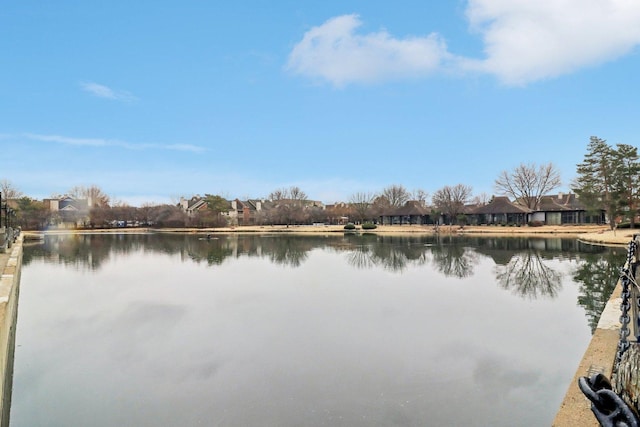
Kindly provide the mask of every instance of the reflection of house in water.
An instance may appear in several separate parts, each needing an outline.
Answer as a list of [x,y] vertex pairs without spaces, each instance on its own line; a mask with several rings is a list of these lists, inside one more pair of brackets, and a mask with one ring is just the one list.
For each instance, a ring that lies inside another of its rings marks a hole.
[[540,237],[511,237],[489,238],[470,238],[468,239],[478,253],[491,257],[497,265],[506,265],[514,254],[524,251],[535,251],[540,252],[542,258],[551,258],[565,255],[569,257],[573,256],[577,253],[601,253],[606,249],[600,246],[583,243],[575,239]]
[[515,252],[510,251],[492,248],[483,248],[481,249],[479,248],[475,251],[481,254],[487,256],[493,260],[496,265],[505,265],[509,263]]

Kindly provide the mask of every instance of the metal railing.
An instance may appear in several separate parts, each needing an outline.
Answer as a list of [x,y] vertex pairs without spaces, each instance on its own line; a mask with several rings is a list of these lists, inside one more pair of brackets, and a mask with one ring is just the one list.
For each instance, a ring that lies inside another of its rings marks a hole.
[[[582,392],[591,402],[591,409],[601,426],[608,427],[640,427],[640,419],[638,415],[636,402],[630,401],[628,393],[623,392],[638,385],[624,384],[619,384],[628,380],[630,365],[632,371],[636,370],[638,344],[640,340],[640,288],[636,280],[636,272],[640,258],[640,235],[636,234],[628,246],[627,259],[621,271],[619,280],[621,285],[620,322],[620,336],[613,368],[614,386],[603,373],[596,373],[588,377],[579,378],[578,384]],[[633,351],[628,350],[633,347]]]

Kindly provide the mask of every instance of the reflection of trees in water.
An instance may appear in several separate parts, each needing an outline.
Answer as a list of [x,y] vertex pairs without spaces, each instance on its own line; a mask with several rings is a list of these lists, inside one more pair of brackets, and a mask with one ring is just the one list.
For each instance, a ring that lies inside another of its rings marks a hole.
[[352,266],[358,269],[369,269],[375,267],[376,263],[373,259],[371,247],[367,246],[358,246],[347,252],[346,257],[348,263]]
[[512,290],[516,295],[533,299],[540,297],[546,297],[555,298],[562,285],[561,281],[562,275],[558,272],[550,267],[543,261],[541,252],[535,250],[527,250],[513,255],[509,262],[505,265],[500,265],[496,266],[496,279],[501,287],[506,290]]
[[349,264],[355,268],[364,269],[372,268],[377,266],[393,272],[402,272],[410,265],[421,265],[425,263],[427,259],[424,238],[410,238],[400,239],[395,236],[378,236],[370,234],[371,235],[364,235],[359,239],[357,235],[352,241],[352,245],[348,249],[346,257]]
[[317,246],[313,241],[297,238],[294,236],[283,236],[281,237],[267,239],[262,244],[262,250],[264,254],[267,254],[271,262],[281,265],[291,267],[300,267],[308,257],[308,252]]
[[447,277],[453,277],[462,278],[472,276],[474,267],[478,263],[479,258],[476,252],[461,245],[455,244],[441,244],[432,247],[432,262],[436,269]]
[[125,253],[145,246],[145,235],[133,235],[127,238],[121,235],[109,235],[99,236],[88,234],[72,234],[68,235],[53,235],[47,236],[42,243],[26,243],[23,255],[23,264],[28,265],[34,258],[40,258],[49,263],[57,263],[75,267],[79,269],[87,268],[93,270],[99,269],[104,262],[109,259],[112,252],[119,253]]
[[133,251],[143,251],[177,255],[184,259],[189,259],[199,263],[204,262],[210,265],[220,265],[229,257],[253,256],[266,257],[275,263],[296,267],[301,266],[307,258],[311,249],[328,245],[327,238],[320,236],[304,237],[288,235],[266,237],[262,235],[230,235],[216,234],[208,238],[204,235],[180,233],[164,234],[158,233],[132,234],[83,234],[47,235],[42,243],[26,243],[22,263],[27,266],[33,259],[40,258],[48,262],[74,265],[80,268],[98,269],[113,253],[127,253]]
[[578,265],[573,275],[573,279],[579,284],[579,289],[578,304],[585,309],[588,322],[592,332],[595,330],[599,321],[601,314],[617,283],[620,273],[620,268],[624,265],[626,258],[626,250],[622,249],[609,249],[604,255],[594,254],[587,254],[579,260]]
[[573,239],[541,239],[450,236],[393,236],[363,233],[358,235],[268,235],[214,234],[210,240],[204,234],[149,234],[88,234],[48,235],[40,245],[25,241],[22,264],[27,265],[35,259],[72,266],[78,269],[98,269],[114,254],[124,254],[134,251],[158,252],[213,266],[222,264],[227,258],[250,257],[261,257],[278,264],[294,268],[302,266],[314,248],[324,248],[345,254],[349,265],[361,269],[380,267],[393,272],[402,272],[410,266],[418,266],[431,262],[436,270],[446,276],[462,278],[471,276],[481,256],[490,257],[495,263],[495,277],[499,286],[520,296],[533,299],[540,297],[554,298],[560,290],[562,275],[547,265],[546,260],[557,258],[574,259],[578,263],[572,279],[579,284],[578,304],[585,309],[590,327],[594,329],[617,281],[620,268],[625,261],[626,249],[608,249],[598,246],[584,244]]
[[[64,263],[82,268],[97,269],[114,253],[126,253],[132,251],[160,252],[212,266],[222,264],[227,258],[250,257],[263,257],[275,263],[291,267],[301,267],[308,258],[310,251],[316,248],[324,248],[345,254],[350,265],[356,268],[365,269],[380,267],[393,272],[402,272],[410,266],[419,266],[431,262],[436,270],[447,276],[463,278],[472,275],[481,255],[490,256],[498,265],[502,265],[497,278],[502,287],[515,290],[520,295],[532,297],[540,295],[555,295],[558,285],[553,273],[545,270],[541,258],[562,256],[575,257],[584,250],[596,251],[593,246],[579,247],[575,240],[510,238],[492,238],[440,235],[391,235],[364,233],[360,234],[295,235],[289,234],[212,234],[208,240],[205,234],[169,233],[150,233],[146,234],[110,234],[48,235],[41,245],[25,245],[23,263],[28,264],[33,258],[42,258],[49,262]],[[531,252],[531,246],[548,249]],[[519,254],[517,258],[512,259],[514,252]],[[524,249],[527,256],[520,254]]]
[[209,239],[203,238],[197,240],[189,239],[185,240],[185,252],[189,258],[197,262],[205,262],[209,265],[221,265],[225,259],[233,254],[233,250],[226,239]]

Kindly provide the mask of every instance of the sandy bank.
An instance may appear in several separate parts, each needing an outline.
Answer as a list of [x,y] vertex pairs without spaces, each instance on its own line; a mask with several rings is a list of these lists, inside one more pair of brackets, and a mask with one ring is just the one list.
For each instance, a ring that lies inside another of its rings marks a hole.
[[[573,237],[588,242],[605,245],[626,245],[639,230],[621,230],[611,231],[608,226],[588,225],[566,225],[564,226],[519,227],[499,226],[466,226],[462,228],[458,226],[439,226],[437,232],[443,234],[455,234],[497,236],[552,236]],[[43,232],[24,232],[25,239],[40,238],[45,234],[62,234],[117,233],[175,232],[188,233],[330,233],[344,233],[343,226],[324,225],[274,226],[266,225],[264,226],[244,226],[207,229],[195,229],[173,228],[160,229],[138,228],[101,229],[89,230],[50,230]],[[431,225],[385,225],[366,232],[385,234],[431,234],[436,233],[436,229]]]

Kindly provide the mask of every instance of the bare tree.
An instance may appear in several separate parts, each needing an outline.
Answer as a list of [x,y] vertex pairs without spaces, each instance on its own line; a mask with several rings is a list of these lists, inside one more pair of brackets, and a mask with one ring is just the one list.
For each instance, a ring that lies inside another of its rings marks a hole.
[[287,189],[285,188],[281,188],[275,190],[269,194],[268,199],[275,202],[289,198],[289,194]]
[[488,204],[491,200],[491,197],[486,193],[484,192],[472,198],[472,203],[476,205],[484,205]]
[[187,214],[179,207],[175,205],[168,205],[164,204],[162,205],[158,205],[151,208],[149,213],[150,217],[150,221],[159,227],[184,227],[187,221]]
[[381,196],[387,199],[390,206],[396,207],[400,207],[404,205],[410,199],[411,195],[404,186],[395,184],[387,187],[382,191]]
[[300,188],[296,186],[291,186],[288,191],[289,193],[289,198],[293,200],[297,200],[301,201],[309,199],[308,198],[305,192],[300,189]]
[[306,193],[296,186],[292,186],[288,188],[280,188],[275,190],[269,194],[268,199],[272,201],[289,200],[296,200],[300,201],[307,200],[307,196]]
[[6,200],[11,199],[17,199],[22,197],[23,193],[18,190],[13,184],[12,182],[6,179],[2,179],[0,182],[0,189],[2,196],[2,198]]
[[379,217],[387,214],[393,209],[388,199],[384,195],[380,195],[375,197],[372,203],[372,213],[377,217]]
[[534,210],[538,208],[541,198],[547,193],[557,188],[561,185],[560,173],[553,163],[549,163],[538,166],[534,163],[528,164],[521,164],[512,171],[502,171],[495,183],[496,191],[501,194],[510,196],[529,208]]
[[349,203],[360,222],[364,222],[366,219],[370,219],[372,212],[371,208],[375,197],[375,194],[367,192],[358,192],[353,194],[350,198]]
[[278,189],[269,194],[269,198],[274,204],[276,212],[273,218],[276,222],[284,223],[288,224],[296,222],[298,223],[306,221],[307,217],[305,210],[308,199],[306,193],[296,186],[290,186],[292,187]]
[[88,187],[82,186],[76,186],[71,189],[68,193],[71,197],[79,199],[80,198],[88,199],[90,201],[91,207],[105,207],[109,206],[110,198],[96,185],[92,185]]
[[432,202],[436,208],[448,217],[450,223],[457,220],[458,216],[464,212],[464,207],[472,193],[472,187],[465,185],[459,184],[455,186],[446,186],[436,191],[432,198]]
[[413,199],[419,202],[424,207],[426,207],[426,202],[429,196],[428,192],[422,189],[415,189],[412,194]]

